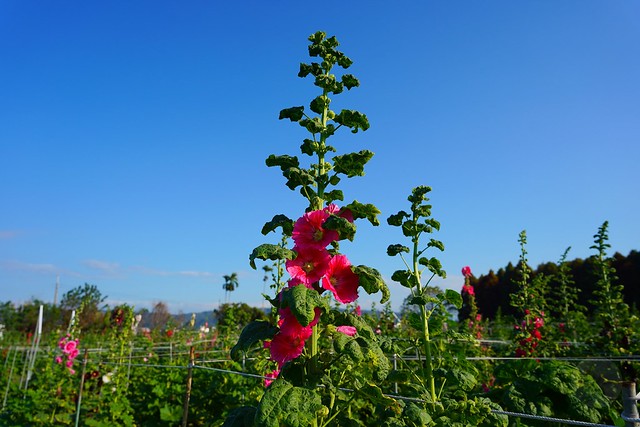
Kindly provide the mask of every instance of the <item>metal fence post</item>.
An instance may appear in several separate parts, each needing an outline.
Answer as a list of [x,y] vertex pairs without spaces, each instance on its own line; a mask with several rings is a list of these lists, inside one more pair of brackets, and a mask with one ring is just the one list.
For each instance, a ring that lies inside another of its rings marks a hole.
[[640,427],[640,422],[632,421],[630,420],[637,420],[639,416],[637,405],[638,397],[636,393],[636,386],[635,382],[626,382],[622,384],[623,412],[622,416],[625,421],[625,427]]

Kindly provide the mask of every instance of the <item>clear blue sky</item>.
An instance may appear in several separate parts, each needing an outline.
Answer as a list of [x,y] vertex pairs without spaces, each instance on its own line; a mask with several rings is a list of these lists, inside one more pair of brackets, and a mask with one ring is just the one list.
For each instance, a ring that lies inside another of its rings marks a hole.
[[[589,257],[593,234],[606,219],[610,222],[611,254],[640,248],[638,169],[640,153],[640,3],[636,1],[369,1],[308,3],[252,1],[171,1],[47,2],[4,0],[0,6],[0,301],[52,300],[56,275],[60,275],[60,294],[86,282],[97,285],[110,303],[128,302],[139,308],[163,300],[173,312],[210,310],[224,300],[222,275],[238,272],[241,287],[230,298],[261,306],[262,272],[249,269],[248,255],[257,244],[276,241],[260,234],[261,226],[279,212],[297,218],[304,207],[302,197],[286,188],[279,171],[263,165],[268,154],[296,154],[304,134],[296,125],[278,120],[279,109],[308,103],[316,94],[311,81],[297,78],[298,63],[308,60],[306,36],[320,29],[339,38],[342,50],[355,61],[350,71],[361,79],[361,87],[334,98],[336,108],[354,108],[367,114],[372,128],[355,136],[344,132],[333,139],[341,153],[369,149],[376,153],[363,176],[343,186],[346,199],[376,204],[382,212],[380,228],[361,223],[354,243],[341,245],[353,263],[376,267],[387,277],[402,264],[386,255],[387,244],[402,242],[400,230],[386,226],[385,217],[407,207],[406,196],[417,185],[432,185],[433,216],[443,224],[439,237],[447,248],[440,257],[450,277],[434,284],[459,289],[462,283],[460,268],[469,264],[476,276],[518,260],[518,232],[527,229],[530,264],[557,260],[568,245],[573,247],[569,257]],[[397,307],[407,294],[403,288],[392,284],[392,301]],[[373,298],[360,301],[367,308]]]

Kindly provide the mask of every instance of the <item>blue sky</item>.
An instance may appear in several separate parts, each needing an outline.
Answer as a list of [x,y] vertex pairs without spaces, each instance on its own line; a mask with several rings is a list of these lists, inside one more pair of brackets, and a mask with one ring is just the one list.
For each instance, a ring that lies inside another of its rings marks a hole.
[[[261,226],[279,212],[297,218],[305,207],[303,198],[286,188],[280,172],[263,165],[268,154],[296,154],[305,134],[298,126],[277,119],[281,108],[306,104],[317,94],[311,81],[297,78],[298,64],[307,60],[307,36],[320,29],[338,37],[343,51],[355,61],[350,71],[360,79],[361,87],[334,98],[334,108],[358,109],[368,115],[372,128],[356,135],[338,134],[333,140],[340,153],[369,149],[375,152],[364,177],[342,182],[346,200],[374,203],[382,212],[380,228],[361,223],[355,241],[341,246],[352,262],[378,268],[386,278],[403,265],[385,254],[388,244],[403,242],[399,230],[386,226],[385,217],[407,207],[406,197],[416,185],[432,186],[433,215],[443,226],[436,236],[447,248],[439,257],[450,275],[434,284],[460,289],[462,267],[468,264],[477,275],[518,260],[518,232],[527,229],[530,264],[556,260],[571,245],[570,258],[590,256],[593,235],[605,220],[610,221],[611,254],[640,248],[638,173],[640,126],[640,3],[632,1],[532,1],[324,2],[320,5],[295,2],[136,1],[88,2],[1,1],[0,5],[0,301],[52,300],[57,275],[61,294],[86,282],[97,285],[110,303],[127,302],[141,308],[163,300],[173,312],[211,310],[224,300],[222,275],[237,271],[241,285],[230,299],[261,306],[262,272],[250,269],[247,257],[255,246],[278,239],[260,234]],[[393,306],[401,305],[407,290],[391,283]],[[365,296],[360,303],[368,307],[375,298]]]

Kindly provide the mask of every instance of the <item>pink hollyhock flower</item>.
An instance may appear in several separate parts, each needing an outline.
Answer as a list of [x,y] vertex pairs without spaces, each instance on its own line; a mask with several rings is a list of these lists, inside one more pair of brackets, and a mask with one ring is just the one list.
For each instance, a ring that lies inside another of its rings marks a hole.
[[357,305],[355,309],[355,313],[357,316],[361,316],[362,314],[361,308],[360,305]]
[[63,352],[67,354],[70,354],[72,351],[77,349],[77,341],[68,341],[65,345],[63,349]]
[[70,368],[69,369],[69,373],[73,375],[74,373],[75,375],[76,371],[74,369]]
[[534,330],[532,334],[534,338],[538,339],[539,341],[542,337],[540,331],[536,329],[537,330]]
[[56,363],[61,364],[62,362],[63,361],[61,356],[56,356],[55,361]]
[[465,278],[470,277],[472,276],[471,270],[469,266],[466,266],[461,269],[462,273]]
[[280,372],[279,369],[277,369],[273,371],[266,374],[265,377],[264,383],[265,387],[267,387],[278,377]]
[[293,335],[278,333],[272,339],[270,347],[271,359],[278,363],[279,367],[281,367],[287,362],[297,358],[301,355],[305,345],[305,341],[308,337],[308,335],[305,339],[304,335]]
[[332,292],[337,301],[344,303],[350,303],[354,301],[358,298],[358,290],[359,278],[351,269],[351,264],[345,255],[338,255],[333,257],[330,262],[325,276],[322,283],[323,288]]
[[281,333],[288,335],[295,335],[304,336],[305,341],[312,333],[312,329],[318,322],[322,311],[318,308],[314,308],[315,316],[309,325],[303,326],[299,323],[297,319],[290,309],[287,307],[279,310],[280,318],[278,324]]
[[536,317],[534,320],[534,324],[535,328],[539,328],[543,326],[544,324],[544,320],[542,318]]
[[78,355],[79,354],[79,350],[76,348],[75,348],[68,353],[68,357],[71,359],[75,359]]
[[320,280],[326,273],[331,257],[326,249],[307,249],[295,246],[293,250],[298,254],[294,260],[287,260],[285,265],[288,273],[295,279],[306,285],[314,283]]
[[330,214],[324,210],[318,210],[306,213],[295,222],[292,234],[292,238],[296,246],[314,249],[323,249],[333,241],[338,240],[339,236],[337,231],[324,229],[323,225]]
[[60,349],[64,349],[67,341],[67,337],[63,337],[59,339],[58,346]]
[[353,336],[356,334],[357,330],[355,327],[351,326],[339,326],[335,329],[339,332],[349,336]]
[[66,367],[68,368],[72,368],[73,364],[73,359],[70,359],[66,361]]
[[465,293],[465,292],[470,295],[472,296],[475,295],[475,291],[473,286],[464,284],[462,288],[462,292]]

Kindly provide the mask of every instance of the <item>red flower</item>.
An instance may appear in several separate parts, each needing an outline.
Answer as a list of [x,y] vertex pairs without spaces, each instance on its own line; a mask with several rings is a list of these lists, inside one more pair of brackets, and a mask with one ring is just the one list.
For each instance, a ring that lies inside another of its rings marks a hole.
[[464,277],[466,278],[471,277],[472,273],[471,274],[471,270],[469,266],[464,266],[461,271]]
[[296,246],[304,248],[319,249],[323,249],[333,241],[338,240],[339,236],[337,231],[333,230],[327,230],[323,228],[323,224],[330,215],[330,213],[324,210],[318,210],[306,213],[296,221],[293,228],[292,237]]
[[294,260],[287,260],[285,265],[288,272],[293,278],[298,280],[302,283],[308,285],[318,281],[325,275],[331,259],[330,254],[324,249],[311,249],[295,246],[293,250],[298,254]]
[[462,292],[465,293],[465,292],[470,295],[472,296],[475,295],[474,287],[470,285],[466,285],[465,283],[462,288]]
[[351,264],[345,255],[336,255],[331,260],[322,283],[322,287],[332,292],[336,300],[342,303],[350,303],[354,301],[358,298],[358,290],[359,278],[351,269]]
[[352,212],[348,209],[342,209],[338,208],[338,206],[332,203],[331,202],[324,210],[325,212],[336,215],[345,219],[352,223],[354,222],[353,216]]
[[288,361],[295,359],[301,355],[304,348],[306,338],[302,335],[292,335],[284,334],[279,332],[274,337],[271,342],[270,348],[271,358],[273,360],[281,367]]
[[166,331],[166,335],[169,339],[170,338],[173,336],[174,332],[172,329],[170,329]]

